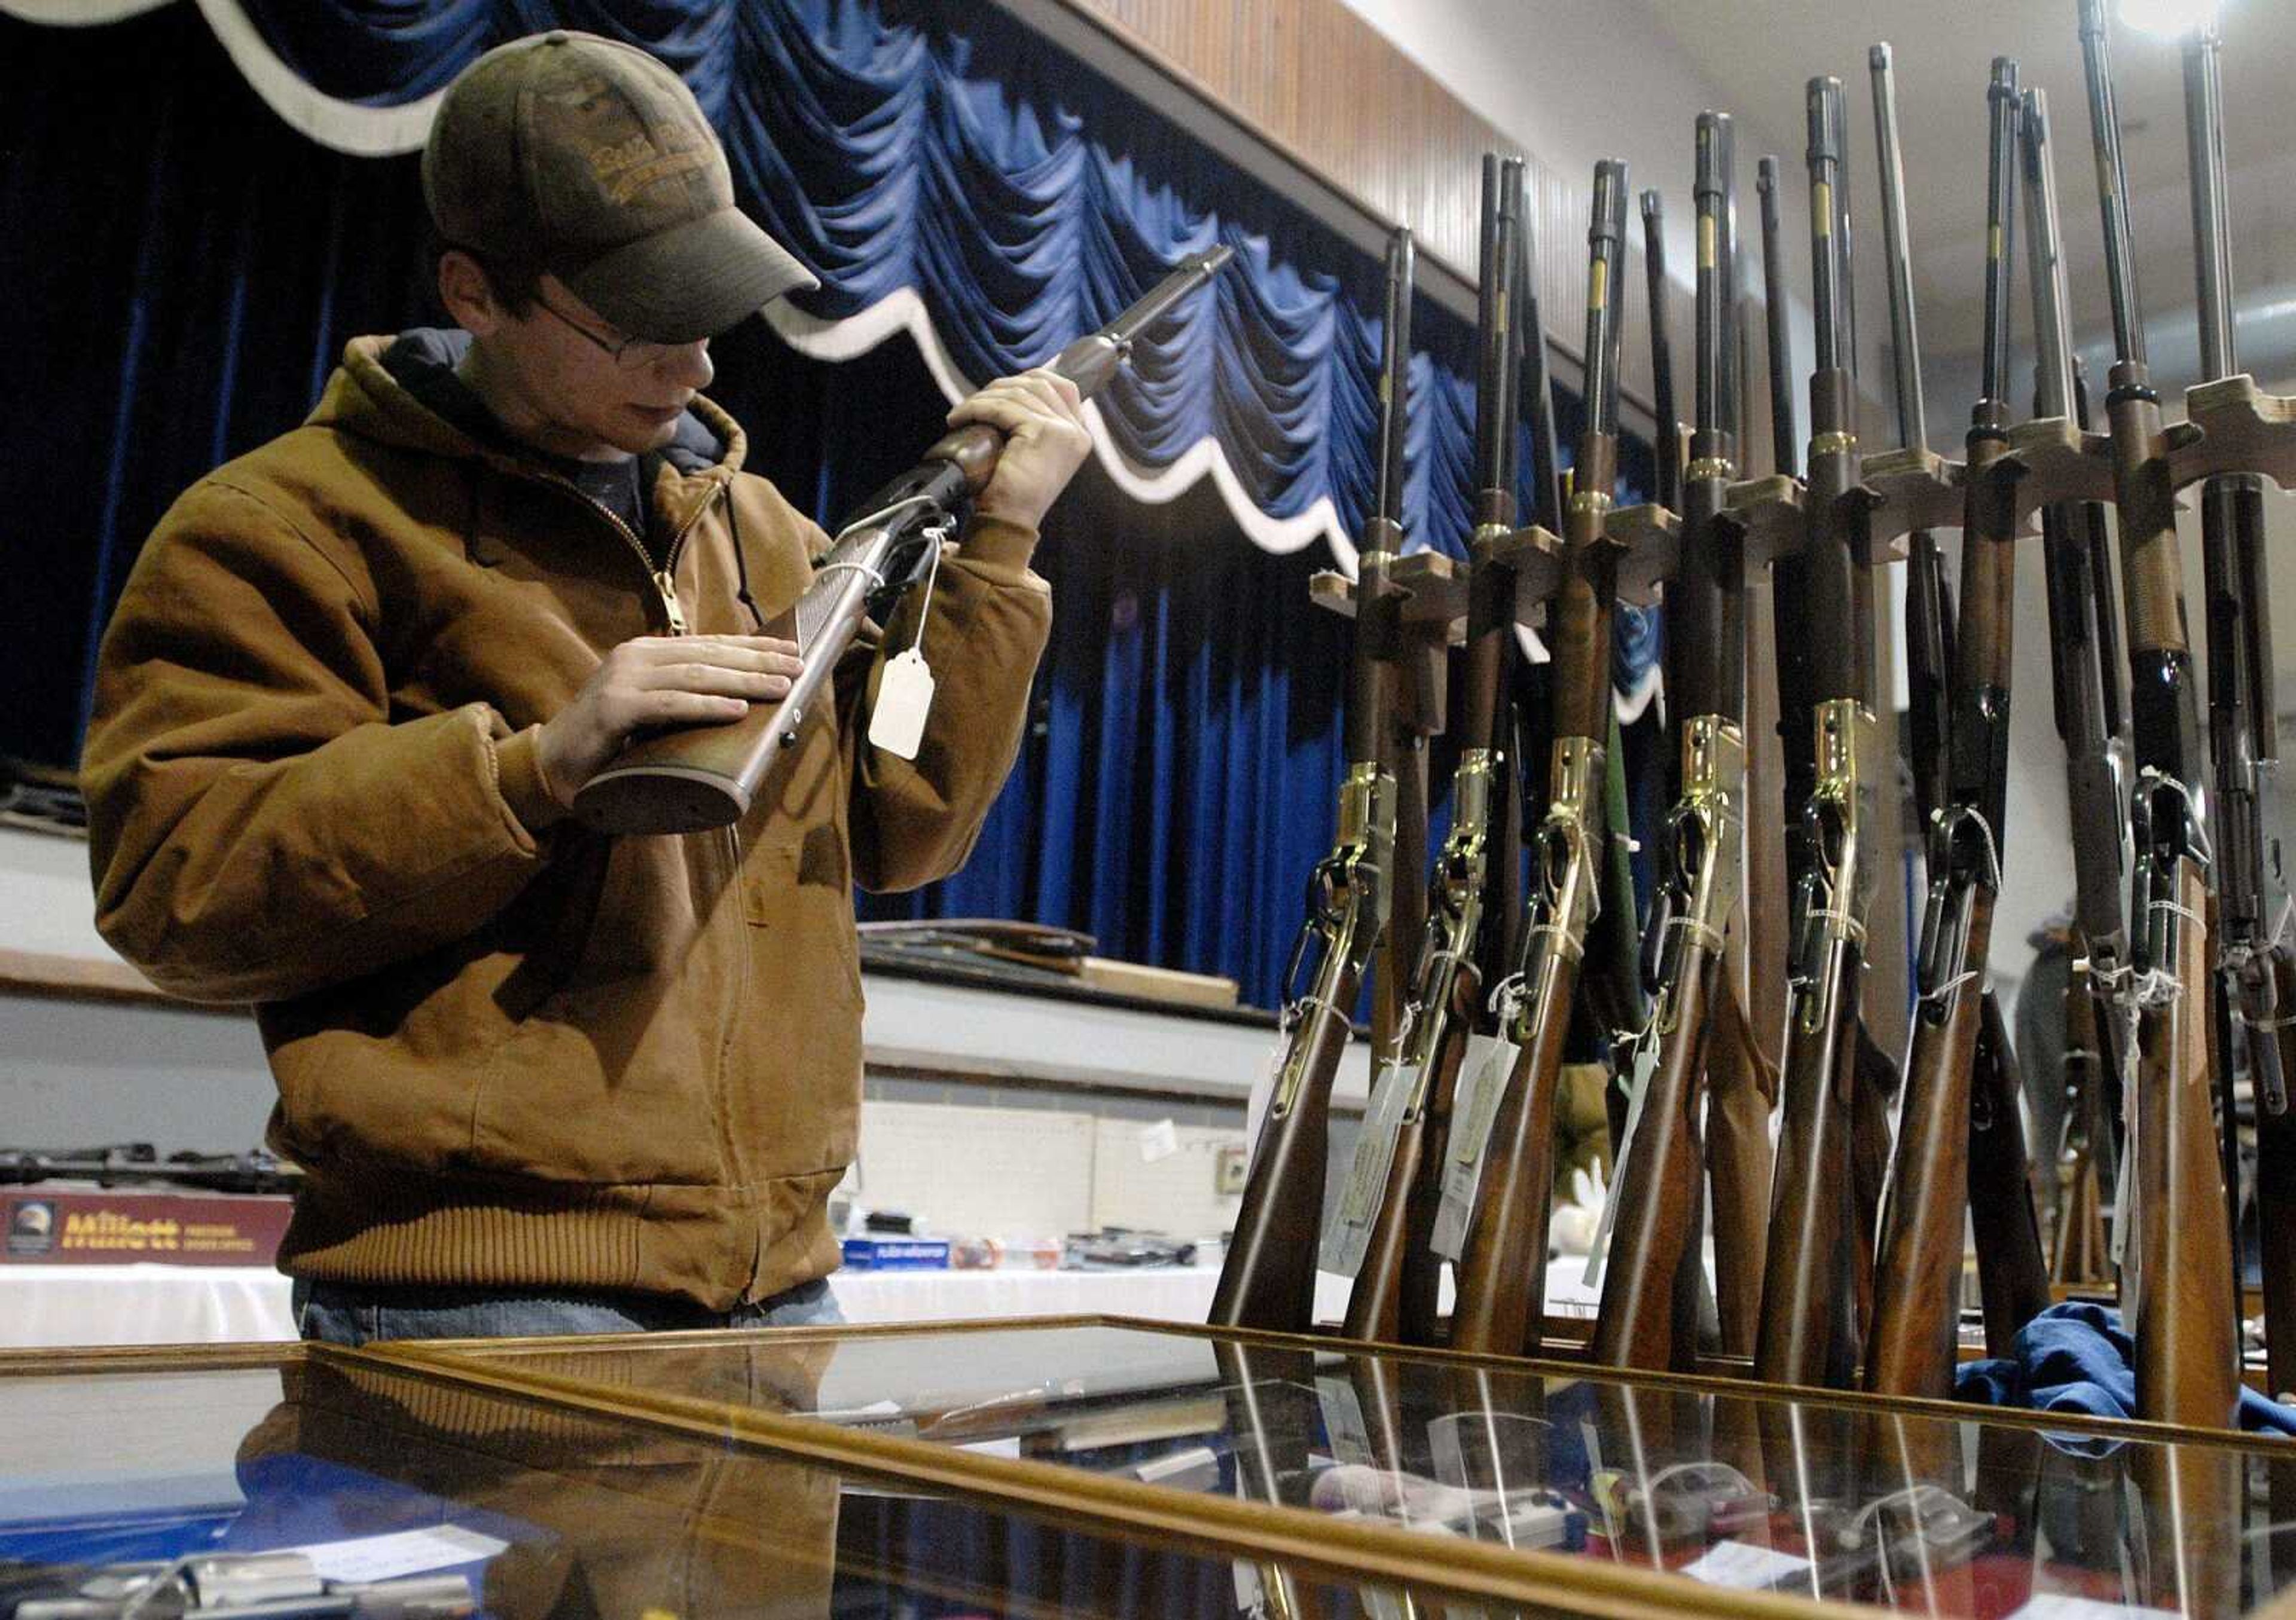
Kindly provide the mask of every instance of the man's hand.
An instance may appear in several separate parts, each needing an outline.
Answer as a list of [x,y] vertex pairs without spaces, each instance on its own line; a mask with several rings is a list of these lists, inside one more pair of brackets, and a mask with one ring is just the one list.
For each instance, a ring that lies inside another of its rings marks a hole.
[[1066,379],[1042,368],[992,382],[948,413],[947,422],[952,429],[979,421],[1005,433],[1006,444],[994,474],[975,502],[975,512],[1034,530],[1083,462],[1090,447],[1077,387]]
[[726,723],[742,719],[753,701],[774,702],[786,696],[801,665],[794,642],[767,636],[693,635],[636,638],[611,649],[570,703],[539,728],[537,760],[553,796],[564,805],[641,730],[671,725]]

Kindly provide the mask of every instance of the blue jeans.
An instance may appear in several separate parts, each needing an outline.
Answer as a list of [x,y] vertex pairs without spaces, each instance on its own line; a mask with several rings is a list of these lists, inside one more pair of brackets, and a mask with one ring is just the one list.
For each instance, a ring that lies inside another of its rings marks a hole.
[[505,1290],[484,1287],[366,1286],[296,1279],[291,1293],[295,1317],[301,1338],[349,1346],[383,1339],[534,1337],[681,1330],[834,1325],[845,1321],[825,1279],[800,1284],[767,1299],[719,1313],[675,1296],[589,1290]]

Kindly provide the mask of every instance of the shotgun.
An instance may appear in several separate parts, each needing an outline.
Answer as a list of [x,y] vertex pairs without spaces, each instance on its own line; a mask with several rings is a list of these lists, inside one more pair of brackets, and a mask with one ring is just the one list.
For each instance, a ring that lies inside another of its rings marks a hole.
[[1407,229],[1397,229],[1390,240],[1386,266],[1377,489],[1359,550],[1345,745],[1349,769],[1340,789],[1335,845],[1311,874],[1307,915],[1285,978],[1288,997],[1311,950],[1320,953],[1311,986],[1286,1007],[1284,1045],[1209,1319],[1212,1325],[1302,1332],[1311,1325],[1327,1153],[1329,1099],[1365,971],[1388,917],[1392,888],[1397,789],[1389,758],[1401,593],[1390,578],[1403,542],[1401,514],[1414,242]]
[[[622,752],[577,792],[573,814],[595,829],[618,835],[687,832],[731,824],[744,815],[799,736],[808,716],[830,690],[834,670],[865,617],[882,617],[923,576],[942,539],[955,530],[967,504],[992,476],[1004,444],[1001,432],[975,422],[955,430],[931,446],[919,464],[876,491],[815,566],[814,579],[775,631],[797,641],[804,667],[780,704],[753,706],[746,717],[726,724],[681,728],[642,740]],[[1089,397],[1106,387],[1147,329],[1213,276],[1234,254],[1221,245],[1191,258],[1109,324],[1068,346],[1049,365]]]
[[1735,344],[1734,318],[1724,277],[1731,258],[1734,157],[1731,119],[1710,111],[1700,115],[1695,131],[1696,297],[1694,421],[1685,480],[1681,564],[1666,588],[1669,699],[1680,718],[1678,793],[1660,841],[1666,883],[1652,913],[1658,1052],[1613,1189],[1616,1215],[1594,1340],[1594,1359],[1607,1365],[1694,1370],[1705,1164],[1701,1122],[1709,1047],[1719,1000],[1732,994],[1721,970],[1730,920],[1742,886],[1744,776],[1743,556],[1734,532],[1717,521],[1736,469],[1736,420],[1726,362]]
[[1813,78],[1807,88],[1816,368],[1811,379],[1804,556],[1807,618],[1793,627],[1809,644],[1811,792],[1800,812],[1808,863],[1796,893],[1794,954],[1783,1084],[1784,1107],[1766,1257],[1763,1317],[1756,1347],[1756,1375],[1767,1381],[1846,1387],[1854,1374],[1859,1348],[1859,1301],[1871,1286],[1862,1261],[1851,1166],[1853,1121],[1859,1085],[1859,1007],[1878,785],[1887,764],[1874,709],[1874,573],[1858,474],[1848,291],[1850,268],[1839,228],[1843,116],[1840,80]]
[[1534,855],[1537,892],[1504,1022],[1519,1051],[1493,1118],[1487,1169],[1464,1245],[1451,1341],[1456,1348],[1513,1354],[1535,1346],[1541,1327],[1552,1184],[1554,1112],[1560,1066],[1599,885],[1604,839],[1604,763],[1611,721],[1611,629],[1619,557],[1606,528],[1616,482],[1620,334],[1616,281],[1625,239],[1627,167],[1606,159],[1595,167],[1590,230],[1583,430],[1565,522],[1565,564],[1550,622],[1554,656],[1549,800]]
[[2127,195],[2103,0],[2079,0],[2079,19],[2099,190],[2116,359],[2109,375],[2107,400],[2128,650],[2136,767],[2131,995],[2138,1004],[2136,1075],[2129,1106],[2132,1199],[2135,1243],[2124,1254],[2123,1306],[2136,1345],[2138,1413],[2151,1420],[2217,1427],[2231,1422],[2238,1394],[2235,1321],[2224,1291],[2233,1265],[2210,1089],[2207,918],[2212,863],[2202,806],[2206,762],[2185,608],[2165,425],[2149,373],[2128,226]]

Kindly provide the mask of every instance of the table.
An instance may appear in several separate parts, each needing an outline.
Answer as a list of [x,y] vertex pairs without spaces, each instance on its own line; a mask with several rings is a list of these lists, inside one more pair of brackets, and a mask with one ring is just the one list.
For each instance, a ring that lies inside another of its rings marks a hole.
[[[293,1340],[289,1280],[270,1269],[155,1265],[0,1265],[0,1348]],[[842,1272],[832,1283],[842,1310],[854,1323],[1101,1313],[1180,1321],[1204,1321],[1219,1273],[1216,1264],[1108,1271]],[[1592,1315],[1596,1295],[1580,1283],[1583,1259],[1565,1255],[1549,1262],[1548,1307],[1557,1315]],[[1346,1280],[1325,1272],[1318,1278],[1318,1318],[1336,1321],[1345,1309]]]

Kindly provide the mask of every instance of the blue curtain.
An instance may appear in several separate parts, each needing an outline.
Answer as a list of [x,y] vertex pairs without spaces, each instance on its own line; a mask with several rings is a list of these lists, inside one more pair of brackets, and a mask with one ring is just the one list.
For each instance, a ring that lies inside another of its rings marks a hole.
[[[1225,241],[1238,260],[1103,399],[1112,435],[1130,459],[1154,467],[1210,435],[1260,511],[1284,518],[1329,497],[1346,528],[1359,524],[1372,488],[1380,267],[1286,201],[1244,180],[1173,125],[1065,61],[993,7],[942,8],[896,0],[244,0],[268,45],[319,91],[370,106],[398,105],[437,88],[489,44],[554,24],[630,37],[684,73],[726,138],[743,203],[822,276],[808,313],[838,319],[914,286],[957,365],[979,379],[1039,362],[1129,301],[1184,252]],[[76,758],[96,638],[137,544],[172,497],[204,470],[300,420],[348,336],[435,320],[415,159],[345,158],[291,130],[250,88],[189,4],[90,31],[0,20],[0,333],[16,366],[0,479],[18,678],[0,719],[0,750],[59,765]],[[1042,552],[1057,620],[1024,757],[966,872],[923,896],[876,904],[876,913],[1016,915],[1088,929],[1109,953],[1237,977],[1252,1002],[1272,1002],[1307,869],[1329,839],[1345,626],[1304,605],[1323,548],[1278,556],[1252,544],[1209,482],[1162,507],[1128,502],[1094,470],[1063,501]],[[754,328],[722,344],[718,394],[758,440],[753,463],[826,522],[935,434],[943,405],[906,342],[838,368],[816,365]],[[1406,511],[1412,543],[1458,552],[1468,527],[1472,331],[1423,299],[1416,314]],[[1656,656],[1654,626],[1626,621],[1620,634],[1620,684],[1631,686]],[[1646,451],[1628,446],[1628,486],[1646,481]]]

